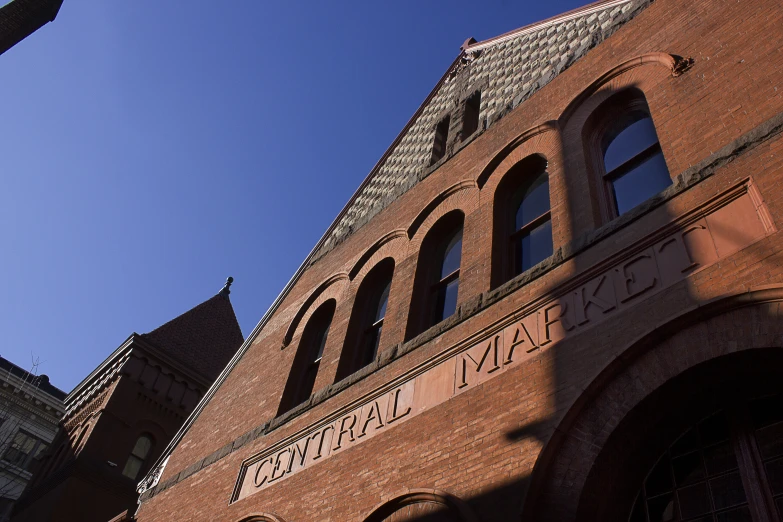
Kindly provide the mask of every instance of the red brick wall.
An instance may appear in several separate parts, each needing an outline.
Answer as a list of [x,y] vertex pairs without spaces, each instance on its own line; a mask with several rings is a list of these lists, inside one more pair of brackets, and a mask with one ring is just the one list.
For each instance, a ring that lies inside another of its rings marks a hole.
[[[782,112],[783,104],[783,10],[777,0],[746,2],[657,0],[652,6],[488,130],[310,268],[305,273],[173,453],[161,482],[274,417],[306,318],[325,298],[336,298],[337,307],[315,387],[319,391],[333,382],[355,294],[369,268],[388,255],[395,259],[395,273],[380,349],[389,349],[404,339],[419,244],[436,217],[455,207],[466,213],[459,304],[490,297],[492,192],[505,171],[528,154],[542,153],[549,161],[554,248],[568,247],[601,224],[582,141],[582,126],[594,107],[616,91],[633,85],[644,91],[671,176],[675,177]],[[517,518],[535,461],[563,417],[594,378],[635,339],[702,302],[764,285],[782,283],[779,234],[775,233],[590,330],[566,341],[498,377],[328,460],[234,504],[228,504],[242,460],[283,439],[561,285],[566,280],[628,248],[634,242],[751,176],[778,227],[783,217],[781,139],[775,136],[717,169],[714,174],[476,314],[283,425],[147,500],[140,509],[139,520],[238,520],[249,512],[274,511],[287,520],[361,520],[381,501],[412,487],[438,488],[471,500],[482,521]],[[653,62],[627,70],[603,85],[562,117],[568,105],[605,73],[631,59],[658,51],[695,59],[692,69],[675,78],[665,66]],[[434,199],[459,182],[475,182],[495,154],[524,132],[553,120],[559,126],[523,142],[496,167],[481,187],[469,184],[442,200],[422,222],[420,215]],[[345,272],[309,306],[289,345],[281,350],[286,332],[308,297],[324,280]],[[374,243],[395,230],[407,231],[421,220],[410,241],[405,234],[383,245],[352,278],[348,275]],[[511,441],[508,434],[523,429],[525,436]],[[578,480],[565,478],[577,490]]]

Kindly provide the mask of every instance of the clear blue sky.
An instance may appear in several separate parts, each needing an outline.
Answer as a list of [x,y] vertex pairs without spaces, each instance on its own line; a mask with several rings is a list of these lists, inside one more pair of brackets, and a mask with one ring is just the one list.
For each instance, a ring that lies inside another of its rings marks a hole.
[[0,57],[0,273],[3,277],[0,305],[1,356],[29,369],[32,354],[40,358],[39,372],[48,374],[53,384],[68,392],[133,332],[146,333],[218,292],[228,275],[236,277],[231,296],[244,336],[249,333],[345,203],[457,55],[462,41],[471,36],[482,40],[586,4],[585,0],[450,2],[266,2],[259,0],[202,1],[148,1],[65,0],[57,19]]

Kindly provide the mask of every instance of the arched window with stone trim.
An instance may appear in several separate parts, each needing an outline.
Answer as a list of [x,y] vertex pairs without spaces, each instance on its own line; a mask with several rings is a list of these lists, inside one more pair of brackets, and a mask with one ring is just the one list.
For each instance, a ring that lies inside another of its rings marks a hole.
[[414,297],[405,338],[409,339],[449,317],[456,312],[459,291],[464,215],[461,211],[452,211],[440,218],[427,233],[420,249],[414,285]]
[[547,160],[538,153],[527,157],[515,165],[504,175],[495,192],[493,208],[493,256],[492,287],[496,287],[529,269],[552,255],[553,245]]
[[607,220],[617,217],[636,207],[672,184],[649,107],[643,93],[639,89],[631,88],[615,94],[599,106],[589,120],[585,130],[589,157],[603,188],[602,213]]
[[303,331],[286,386],[284,390],[278,413],[281,414],[306,401],[312,393],[323,353],[327,340],[330,327],[337,304],[333,298],[324,303],[312,314]]
[[384,324],[395,265],[393,259],[387,258],[380,262],[367,273],[358,289],[349,324],[346,343],[339,362],[336,379],[339,380],[371,363],[375,358],[379,350]]

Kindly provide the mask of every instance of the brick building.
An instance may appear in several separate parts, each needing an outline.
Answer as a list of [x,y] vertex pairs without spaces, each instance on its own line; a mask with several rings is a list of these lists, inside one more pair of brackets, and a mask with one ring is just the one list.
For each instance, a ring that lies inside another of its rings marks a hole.
[[137,481],[147,472],[221,371],[244,341],[229,298],[231,278],[218,294],[149,333],[133,334],[98,367],[67,395],[59,432],[27,489],[14,508],[13,521],[54,521],[105,522],[129,509],[133,510],[138,496],[135,492]]
[[783,221],[783,8],[778,0],[607,0],[482,42],[466,41],[457,58],[331,226],[141,484],[137,521],[546,521],[781,520],[783,513],[783,349],[783,240],[777,228]]

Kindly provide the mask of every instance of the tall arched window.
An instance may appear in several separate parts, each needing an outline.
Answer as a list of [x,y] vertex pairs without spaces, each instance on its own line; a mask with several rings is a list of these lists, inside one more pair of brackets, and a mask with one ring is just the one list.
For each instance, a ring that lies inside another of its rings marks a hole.
[[438,221],[427,234],[422,243],[414,286],[414,299],[410,314],[406,335],[408,339],[451,316],[456,310],[459,287],[464,215],[459,210],[447,214]]
[[278,413],[281,414],[306,401],[312,393],[315,381],[320,364],[336,305],[335,300],[331,299],[322,305],[313,313],[303,331],[293,364],[283,395]]
[[336,379],[338,381],[372,362],[375,358],[379,350],[394,269],[394,261],[389,258],[380,262],[366,275],[359,288],[348,328],[347,338],[339,364]]
[[553,254],[553,246],[549,191],[549,181],[546,159],[538,154],[525,158],[509,170],[496,189],[494,202],[493,261],[492,287],[496,287],[536,265]]
[[136,479],[142,469],[152,447],[152,440],[151,436],[144,434],[138,438],[127,460],[122,472],[123,475],[131,479]]
[[622,215],[672,184],[646,100],[638,89],[629,89],[613,96],[598,108],[587,131],[597,134],[600,157],[600,169],[603,181],[606,204],[605,213],[609,219]]

